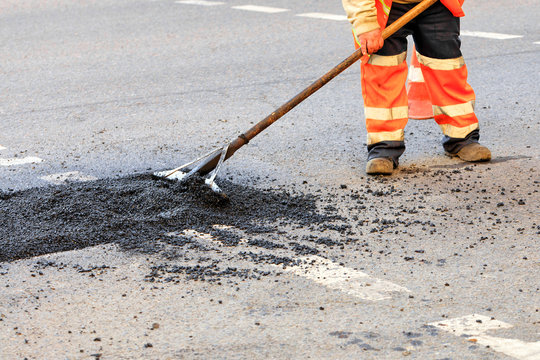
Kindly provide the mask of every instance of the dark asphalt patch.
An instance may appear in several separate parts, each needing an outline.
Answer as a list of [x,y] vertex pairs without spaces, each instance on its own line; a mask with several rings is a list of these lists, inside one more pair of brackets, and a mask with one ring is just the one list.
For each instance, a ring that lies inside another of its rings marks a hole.
[[[223,181],[219,184],[230,197],[229,203],[217,196],[199,179],[184,184],[142,175],[0,194],[0,262],[108,243],[118,244],[122,249],[152,254],[150,273],[145,280],[152,282],[182,282],[186,279],[233,283],[243,279],[258,279],[269,274],[267,269],[275,269],[274,275],[280,276],[279,268],[297,265],[306,256],[321,256],[336,261],[347,251],[357,264],[364,262],[360,258],[378,261],[387,258],[406,263],[411,268],[428,266],[449,267],[460,257],[486,247],[497,246],[538,235],[540,227],[531,207],[538,195],[540,186],[534,169],[520,175],[519,181],[507,179],[503,183],[492,181],[506,174],[502,168],[473,165],[469,169],[431,170],[427,168],[409,167],[394,177],[370,177],[355,186],[327,187],[312,194],[308,193],[309,186],[290,184],[263,190]],[[514,255],[518,261],[524,261],[531,250],[525,247]],[[444,243],[444,252],[440,251],[441,239],[453,239]],[[62,268],[62,264],[49,264],[54,267]]]
[[[321,213],[317,208],[317,199],[314,195],[294,194],[274,189],[260,190],[224,181],[219,184],[230,197],[230,201],[225,201],[214,193],[198,179],[185,183],[180,183],[156,178],[151,175],[145,174],[116,179],[105,179],[96,181],[33,189],[17,192],[0,194],[0,262],[4,262],[57,252],[80,249],[101,244],[114,243],[124,249],[156,254],[166,242],[179,247],[188,244],[190,239],[171,238],[164,235],[169,232],[178,232],[189,229],[211,234],[228,246],[238,245],[239,236],[229,231],[217,230],[212,226],[217,224],[236,227],[248,235],[275,232],[274,222],[283,221],[301,228],[331,222],[338,218],[334,212]],[[287,245],[260,241],[252,244],[254,248],[261,247],[275,248]],[[300,245],[294,245],[295,253],[315,253],[315,249]]]

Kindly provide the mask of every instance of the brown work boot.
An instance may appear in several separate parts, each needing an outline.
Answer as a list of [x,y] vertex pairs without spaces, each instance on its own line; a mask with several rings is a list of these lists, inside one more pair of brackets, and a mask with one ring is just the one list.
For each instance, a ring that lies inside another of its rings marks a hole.
[[452,156],[456,156],[465,161],[470,162],[476,162],[487,161],[491,160],[491,154],[490,150],[486,147],[478,143],[473,143],[466,145],[459,151]]
[[392,174],[394,168],[394,164],[390,159],[384,158],[375,158],[368,161],[366,167],[366,173],[370,175],[378,175],[376,174],[384,175],[388,175]]

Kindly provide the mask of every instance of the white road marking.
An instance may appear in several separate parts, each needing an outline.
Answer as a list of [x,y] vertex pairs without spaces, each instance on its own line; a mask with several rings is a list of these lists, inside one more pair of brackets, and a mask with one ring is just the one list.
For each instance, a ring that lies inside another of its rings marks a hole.
[[396,284],[387,281],[374,278],[365,273],[342,266],[318,256],[302,257],[300,260],[306,261],[307,265],[288,267],[285,271],[304,277],[332,289],[339,290],[363,300],[374,301],[379,301],[391,298],[391,292],[410,292],[410,290]]
[[176,3],[181,4],[195,5],[208,6],[213,6],[222,5],[225,3],[223,2],[212,1],[198,0],[179,0],[181,1],[176,1]]
[[[463,30],[459,33],[463,36],[467,36],[503,40],[520,38],[524,35],[519,35],[496,33],[490,32],[472,31]],[[268,13],[277,13],[291,11],[288,9],[271,7],[254,5],[241,5],[232,7],[230,8],[241,10]],[[346,21],[348,20],[346,15],[313,12],[309,13],[296,14],[295,16],[327,20],[340,21]],[[186,4],[208,6],[213,6],[226,4],[224,2],[201,0],[180,0],[175,2],[181,4]],[[539,42],[534,42],[534,44],[540,44],[540,40]]]
[[436,322],[428,324],[452,333],[457,336],[468,335],[473,336],[485,334],[487,331],[512,328],[512,325],[498,320],[493,320],[489,317],[477,314],[473,314],[457,318]]
[[298,14],[295,16],[311,18],[328,20],[341,21],[346,21],[348,20],[346,15],[340,15],[324,13],[305,13],[301,14]]
[[0,151],[3,150],[7,149],[5,147],[0,145]]
[[534,44],[540,45],[540,41],[536,41],[538,42],[534,42]]
[[[374,278],[365,273],[345,267],[318,256],[300,257],[299,260],[303,261],[301,266],[291,266],[284,269],[285,272],[291,273],[308,279],[331,289],[338,290],[363,300],[372,301],[379,301],[393,298],[391,293],[398,292],[411,292],[406,288],[401,286],[387,281]],[[185,236],[196,238],[199,243],[215,250],[225,247],[218,239],[211,235],[190,229],[187,229],[180,233],[173,232],[166,235],[171,236]],[[233,229],[233,227],[222,225],[213,225],[217,229]],[[240,244],[248,243],[246,239],[241,239]],[[282,265],[278,267],[282,270]]]
[[71,181],[77,182],[81,182],[97,180],[97,178],[92,176],[82,174],[78,171],[72,171],[74,172],[69,172],[53,174],[41,177],[41,179],[57,185],[59,185]]
[[[217,242],[217,240],[212,235],[204,233],[195,230],[189,229],[187,229],[183,231],[183,235],[192,237],[196,237],[197,239],[202,240],[208,244],[217,245],[217,246],[222,245]],[[172,233],[173,235],[176,233]]]
[[460,32],[462,36],[468,36],[486,38],[501,40],[512,39],[517,38],[521,38],[524,36],[520,35],[515,35],[496,33],[488,32],[472,31],[468,31],[464,30]]
[[288,9],[270,7],[253,5],[244,5],[240,6],[234,6],[231,8],[235,9],[249,11],[257,12],[270,13],[277,13],[289,11]]
[[489,317],[476,314],[473,314],[457,318],[428,324],[449,332],[457,336],[468,336],[467,340],[473,342],[489,347],[495,351],[500,352],[520,360],[540,360],[540,341],[536,342],[526,342],[516,339],[508,339],[485,335],[489,331],[512,328],[511,324],[496,320]]
[[0,166],[11,166],[28,164],[39,163],[43,161],[41,158],[35,157],[26,157],[24,158],[15,158],[1,159],[0,157]]
[[[165,234],[168,236],[187,236],[192,238],[196,238],[199,243],[215,250],[224,247],[223,243],[210,234],[204,233],[191,229],[187,229],[180,233],[174,232]],[[226,229],[232,229],[232,226],[219,225],[215,225],[212,227],[219,229],[225,230]],[[241,239],[239,244],[243,244],[247,243],[247,239]]]
[[228,225],[226,225],[216,224],[212,226],[214,229],[221,230],[230,230],[234,229],[234,226]]

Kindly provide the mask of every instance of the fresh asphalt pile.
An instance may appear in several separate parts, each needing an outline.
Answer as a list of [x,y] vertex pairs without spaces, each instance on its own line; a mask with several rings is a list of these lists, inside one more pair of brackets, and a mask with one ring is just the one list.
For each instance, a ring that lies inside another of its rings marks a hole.
[[[186,248],[204,258],[206,249],[191,238],[165,235],[172,232],[179,233],[186,229],[211,234],[222,244],[233,247],[238,244],[240,237],[234,232],[215,228],[215,225],[234,228],[249,236],[275,232],[278,222],[285,222],[300,228],[331,223],[340,218],[332,211],[320,212],[317,207],[317,199],[315,195],[293,194],[275,189],[260,190],[224,181],[219,184],[231,198],[227,199],[213,193],[199,178],[183,183],[154,177],[148,173],[121,178],[30,189],[11,193],[0,193],[0,258],[0,262],[4,262],[57,252],[80,249],[101,244],[115,243],[125,250],[154,254],[163,253],[170,259],[172,255],[169,247]],[[219,275],[220,271],[211,271],[198,265],[171,269],[175,273],[181,272],[190,273],[195,277],[206,275]],[[247,245],[254,248],[286,248],[291,245],[253,238]],[[239,255],[257,262],[292,263],[291,258],[263,257],[248,253]],[[318,252],[309,246],[292,243],[293,254],[299,255]],[[231,275],[244,273],[227,269],[226,274]]]
[[[469,251],[481,249],[487,253],[501,247],[515,253],[516,261],[527,261],[531,246],[527,239],[540,235],[537,204],[540,192],[540,183],[534,170],[508,175],[493,161],[494,166],[457,164],[444,166],[403,168],[396,176],[360,178],[357,185],[338,185],[322,189],[306,184],[289,184],[283,187],[260,189],[221,180],[220,185],[230,198],[226,200],[212,192],[199,178],[184,184],[143,174],[119,178],[30,189],[23,191],[0,194],[0,263],[102,244],[116,244],[126,251],[152,255],[151,269],[145,280],[153,282],[181,282],[187,280],[202,280],[220,283],[225,279],[233,285],[239,279],[258,278],[272,274],[279,275],[279,268],[297,265],[306,256],[317,255],[335,260],[346,254],[369,261],[377,261],[384,257],[406,262],[412,266],[441,266]],[[522,161],[524,169],[530,160],[507,158],[498,161]],[[63,266],[52,262],[42,263],[48,266]]]

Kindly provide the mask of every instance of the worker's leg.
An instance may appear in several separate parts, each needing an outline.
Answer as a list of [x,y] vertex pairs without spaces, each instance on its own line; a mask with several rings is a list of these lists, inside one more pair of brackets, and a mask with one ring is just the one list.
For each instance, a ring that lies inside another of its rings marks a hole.
[[[413,36],[416,46],[418,59],[433,106],[435,120],[441,128],[444,135],[443,140],[443,146],[446,152],[453,155],[457,154],[466,146],[477,143],[479,139],[479,127],[478,120],[474,112],[475,96],[473,89],[467,82],[467,68],[460,50],[461,42],[459,37],[460,29],[460,23],[459,18],[453,16],[450,11],[439,2],[437,2],[423,13],[415,22]],[[486,148],[479,158],[465,159],[470,161],[489,160],[489,158],[485,158],[489,152]]]
[[[369,60],[363,61],[361,66],[362,78],[362,90],[364,101],[364,108],[367,132],[368,161],[381,158],[393,161],[389,171],[398,166],[398,159],[405,149],[404,138],[404,128],[408,120],[408,104],[405,83],[407,76],[406,52],[407,48],[406,36],[412,32],[405,27],[385,41],[384,46],[377,53],[370,56]],[[408,10],[410,6],[394,4],[391,10],[388,23],[393,22]]]

